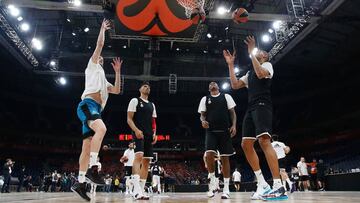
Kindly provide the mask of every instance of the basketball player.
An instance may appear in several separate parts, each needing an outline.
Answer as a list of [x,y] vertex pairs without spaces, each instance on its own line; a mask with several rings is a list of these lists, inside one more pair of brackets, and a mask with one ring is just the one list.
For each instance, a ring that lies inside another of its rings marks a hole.
[[[109,93],[114,94],[120,94],[120,74],[122,62],[119,57],[114,59],[112,65],[115,72],[115,85],[110,84],[106,79],[103,67],[102,68],[104,60],[101,54],[105,39],[105,32],[110,29],[110,21],[104,20],[101,27],[97,42],[96,48],[89,62],[85,71],[85,89],[81,98],[82,100],[79,104],[77,110],[77,114],[83,125],[82,129],[83,139],[82,150],[79,161],[79,172],[78,183],[74,184],[71,189],[84,199],[90,202],[90,198],[86,195],[86,188],[85,177],[91,182],[97,184],[104,184],[104,179],[98,175],[96,163],[101,144],[106,132],[106,127],[101,118],[101,114],[106,104]],[[89,170],[88,168],[89,163],[91,168]]]
[[[252,195],[251,199],[263,199],[263,195],[268,200],[287,199],[286,191],[281,182],[277,156],[271,144],[272,118],[272,105],[270,87],[274,71],[271,63],[269,61],[269,54],[266,52],[261,50],[256,53],[253,53],[256,44],[254,37],[248,36],[244,42],[248,45],[248,52],[251,56],[252,64],[253,68],[244,76],[237,80],[234,70],[235,50],[232,55],[228,50],[223,52],[224,56],[229,68],[229,72],[232,89],[248,88],[248,108],[243,121],[243,132],[242,145],[245,155],[257,178],[258,184],[256,192]],[[254,148],[254,143],[258,140],[264,153],[273,177],[273,190],[265,180],[261,171],[258,157]]]
[[[95,196],[96,194],[97,185],[93,183],[91,183],[90,195],[91,194]],[[100,162],[100,158],[98,156],[97,161],[95,165],[97,166],[98,172],[99,173],[101,171],[102,165]]]
[[161,184],[160,179],[161,167],[159,166],[157,162],[156,161],[152,167],[151,166],[152,182],[152,186],[153,188],[157,187],[157,193],[160,194],[161,190]]
[[231,136],[232,137],[236,136],[236,114],[234,108],[236,105],[231,96],[227,94],[220,93],[218,85],[215,81],[209,84],[209,95],[202,98],[199,105],[198,111],[201,115],[200,119],[203,127],[206,131],[205,145],[206,155],[206,163],[210,179],[208,197],[210,198],[214,197],[214,190],[216,190],[215,168],[214,166],[216,151],[219,150],[224,180],[224,186],[223,193],[221,197],[223,199],[228,199],[230,198],[229,194],[230,170],[229,156],[231,156],[235,153],[232,146]]
[[286,156],[290,151],[290,147],[285,145],[283,142],[275,141],[274,141],[271,143],[276,153],[278,159],[280,171],[280,175],[282,180],[283,185],[286,189],[286,183],[288,183],[290,192],[293,192],[292,187],[293,187],[293,183],[290,180],[286,171]]
[[299,171],[299,186],[301,182],[304,190],[304,191],[308,191],[309,185],[310,187],[309,180],[309,175],[307,165],[304,157],[301,157],[299,162],[297,163],[297,167]]
[[157,139],[156,134],[156,124],[155,119],[157,116],[155,106],[153,103],[148,100],[150,93],[150,87],[149,83],[145,82],[141,86],[139,90],[140,94],[140,98],[133,98],[130,102],[128,108],[127,118],[127,122],[133,132],[134,136],[135,146],[136,144],[135,153],[135,158],[133,163],[132,174],[132,179],[134,186],[133,197],[137,200],[148,200],[150,197],[144,194],[144,189],[148,174],[149,163],[153,156],[153,147],[152,145],[156,143]]
[[124,153],[120,160],[120,162],[124,164],[125,168],[124,167],[125,172],[125,176],[126,182],[125,181],[126,189],[125,195],[132,194],[133,183],[132,185],[131,179],[132,169],[133,163],[135,156],[134,152],[135,144],[134,142],[130,142],[128,146],[128,148]]
[[234,171],[232,176],[233,178],[235,188],[238,193],[240,190],[241,179],[241,175],[237,168],[235,168],[235,171]]

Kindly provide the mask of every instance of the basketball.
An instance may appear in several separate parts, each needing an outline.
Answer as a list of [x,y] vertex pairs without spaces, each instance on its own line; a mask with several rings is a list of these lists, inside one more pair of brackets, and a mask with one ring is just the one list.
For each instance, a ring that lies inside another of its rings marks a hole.
[[247,10],[243,8],[239,8],[235,10],[232,14],[232,18],[234,22],[238,24],[245,23],[249,20],[249,15]]
[[125,163],[128,162],[128,158],[126,156],[122,156],[124,157],[121,157],[120,161],[121,163]]

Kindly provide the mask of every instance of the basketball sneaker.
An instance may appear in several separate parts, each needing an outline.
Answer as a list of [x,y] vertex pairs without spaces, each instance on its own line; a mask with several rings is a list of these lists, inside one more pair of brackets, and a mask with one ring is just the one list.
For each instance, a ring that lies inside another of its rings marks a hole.
[[263,185],[257,184],[257,189],[255,193],[253,193],[253,195],[251,197],[252,200],[264,200],[263,196],[271,192],[271,188],[269,184]]
[[77,183],[79,182],[75,183],[71,188],[71,192],[72,191],[77,194],[82,198],[85,200],[90,202],[91,200],[89,196],[87,195],[86,190],[86,183]]
[[215,196],[216,187],[216,183],[215,178],[210,178],[210,181],[208,186],[209,188],[209,192],[208,190],[207,195],[210,199],[211,198]]
[[98,167],[99,166],[95,165],[93,166],[87,170],[87,172],[85,176],[87,181],[94,184],[99,185],[105,185],[104,177],[100,176],[100,174],[98,172]]
[[230,196],[228,192],[223,192],[222,197],[221,195],[221,199],[230,199]]
[[287,196],[285,188],[282,185],[281,187],[277,189],[273,189],[272,191],[267,194],[264,195],[263,198],[268,201],[277,200],[287,200],[288,198],[288,196]]

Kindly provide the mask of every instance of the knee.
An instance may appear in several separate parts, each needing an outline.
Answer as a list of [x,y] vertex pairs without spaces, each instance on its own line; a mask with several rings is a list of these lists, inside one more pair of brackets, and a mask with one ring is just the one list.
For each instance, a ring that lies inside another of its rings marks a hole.
[[273,147],[271,146],[270,137],[266,136],[263,136],[259,138],[259,144],[261,147],[262,148]]
[[99,126],[96,130],[97,133],[99,133],[104,136],[106,133],[107,129],[105,125],[101,125],[103,126]]
[[243,141],[241,144],[242,149],[246,152],[252,149],[253,146],[249,143]]

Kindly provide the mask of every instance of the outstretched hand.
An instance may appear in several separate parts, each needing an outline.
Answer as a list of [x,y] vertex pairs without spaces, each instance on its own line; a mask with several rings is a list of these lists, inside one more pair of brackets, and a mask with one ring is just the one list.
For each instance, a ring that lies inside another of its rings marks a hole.
[[102,23],[101,29],[106,30],[104,31],[111,29],[111,22],[109,20],[105,20],[105,18]]
[[232,55],[229,50],[223,50],[223,54],[225,59],[228,65],[229,64],[234,64],[235,59],[236,55],[236,51],[235,49]]
[[111,64],[115,72],[118,73],[120,72],[123,61],[123,60],[120,59],[120,57],[115,57],[117,58],[114,58],[112,63]]
[[251,54],[252,54],[252,52],[255,48],[256,44],[255,37],[253,36],[248,36],[247,36],[245,41],[244,39],[244,43],[248,46],[248,53]]

